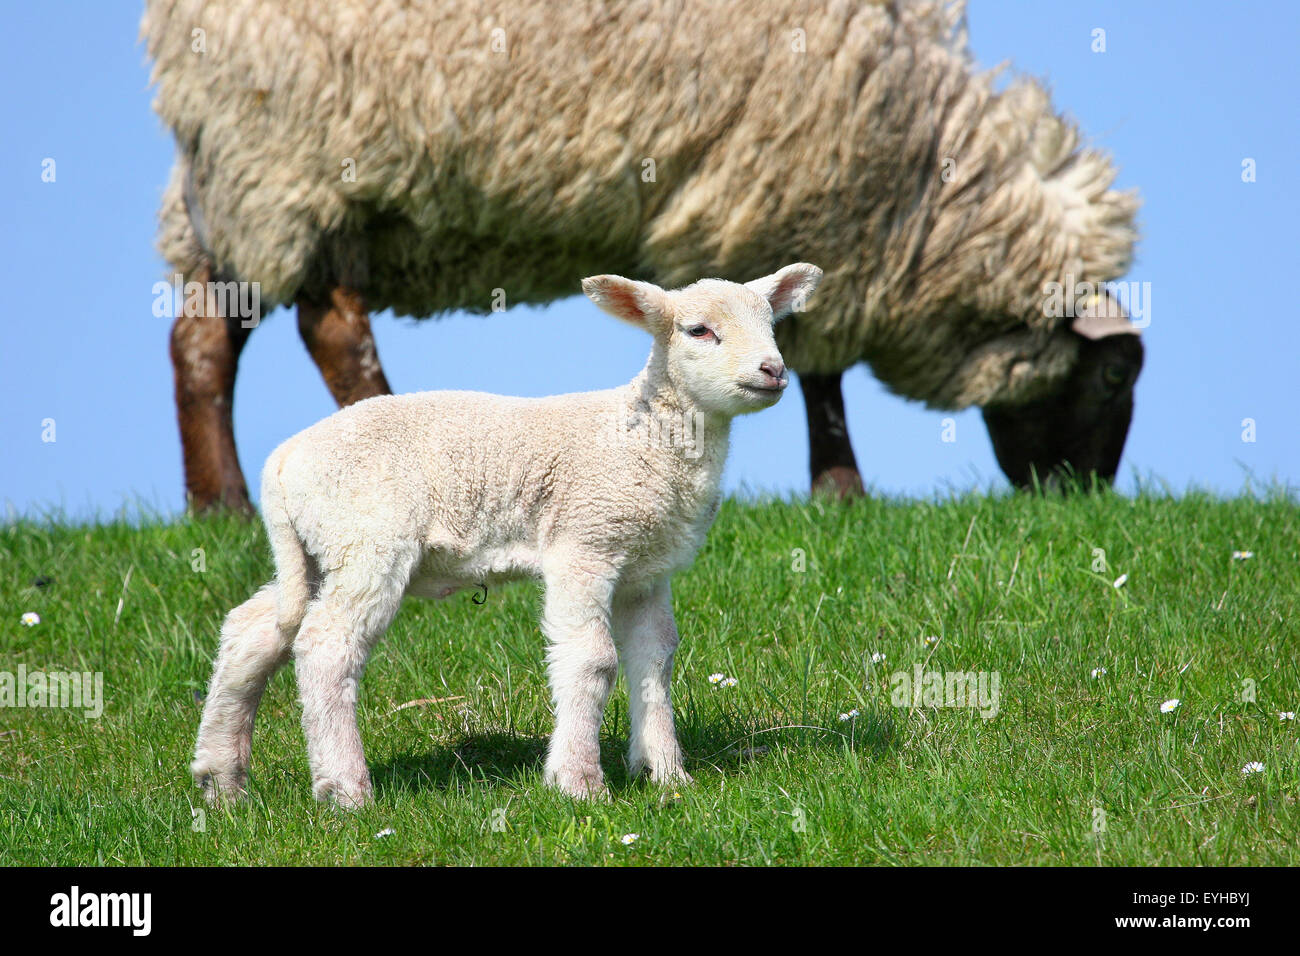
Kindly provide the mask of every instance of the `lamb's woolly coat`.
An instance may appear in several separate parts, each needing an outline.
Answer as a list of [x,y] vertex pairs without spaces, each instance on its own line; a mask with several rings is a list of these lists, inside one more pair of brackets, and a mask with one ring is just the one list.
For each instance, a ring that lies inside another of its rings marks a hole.
[[661,783],[688,781],[674,727],[669,689],[677,633],[671,605],[670,576],[693,559],[716,512],[732,417],[774,405],[789,381],[771,325],[810,297],[822,273],[811,264],[797,263],[744,286],[706,279],[673,293],[617,276],[592,276],[582,286],[598,307],[648,330],[655,339],[648,365],[628,386],[534,400],[454,391],[375,397],[352,405],[291,438],[272,453],[263,471],[262,508],[276,564],[276,580],[228,615],[190,769],[211,798],[238,794],[246,780],[254,715],[267,681],[293,648],[315,793],[352,807],[368,801],[372,790],[355,718],[356,688],[369,654],[407,593],[441,598],[465,586],[524,577],[541,578],[556,726],[548,750],[544,779],[577,797],[603,790],[598,729],[620,661],[633,691],[629,706],[629,766]]
[[1134,241],[1135,196],[1109,189],[1116,173],[1103,155],[1080,148],[1076,127],[1055,114],[1041,85],[1022,81],[995,95],[990,74],[976,73],[965,45],[961,4],[932,0],[707,2],[552,3],[536,0],[411,4],[387,0],[150,0],[142,27],[155,67],[158,111],[175,133],[181,153],[163,204],[161,245],[168,262],[185,273],[208,261],[235,278],[259,281],[268,306],[340,281],[360,289],[369,308],[422,316],[450,309],[486,310],[499,287],[511,302],[542,302],[571,293],[581,275],[612,270],[675,286],[700,273],[735,279],[769,272],[793,254],[827,269],[816,308],[781,325],[777,340],[797,371],[827,373],[866,359],[882,382],[902,394],[944,407],[1023,401],[1058,382],[1074,364],[1078,341],[1042,308],[1045,282],[1114,279],[1128,267]]
[[[720,480],[728,449],[729,422],[699,420],[656,383],[663,375],[651,365],[630,384],[616,389],[535,399],[449,391],[375,397],[347,407],[287,440],[267,459],[262,480],[264,511],[278,559],[304,551],[325,571],[357,564],[363,574],[380,574],[374,559],[356,563],[356,556],[382,547],[378,562],[398,566],[418,554],[408,593],[437,599],[474,584],[544,577],[544,559],[559,563],[576,554],[598,565],[574,571],[615,579],[633,589],[689,565],[718,509]],[[296,604],[307,599],[306,565],[279,569],[281,591]],[[663,432],[661,423],[684,423],[675,433]],[[300,620],[299,606],[290,606],[283,617]]]

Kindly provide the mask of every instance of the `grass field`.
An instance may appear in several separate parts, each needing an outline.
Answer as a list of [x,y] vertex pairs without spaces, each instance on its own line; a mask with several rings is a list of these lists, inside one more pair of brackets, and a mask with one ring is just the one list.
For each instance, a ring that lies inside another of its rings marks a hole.
[[[261,526],[230,518],[78,527],[27,521],[0,528],[0,671],[102,671],[105,709],[97,720],[71,709],[0,707],[0,864],[1300,864],[1300,723],[1278,715],[1300,709],[1300,507],[1280,493],[1226,500],[1200,496],[963,497],[936,503],[905,501],[726,503],[695,566],[676,580],[674,601],[683,638],[673,687],[681,738],[696,785],[673,794],[627,778],[621,762],[626,740],[626,690],[619,681],[603,729],[611,801],[582,805],[540,786],[540,759],[551,725],[533,585],[494,590],[480,607],[467,591],[443,602],[408,601],[372,659],[361,692],[361,725],[378,801],[351,815],[312,801],[291,667],[274,678],[255,731],[250,799],[232,810],[206,810],[186,771],[222,616],[271,575]],[[998,678],[996,714],[893,699],[900,672],[911,678],[920,663],[925,673],[982,672]],[[732,687],[709,683],[716,672],[737,679]]]

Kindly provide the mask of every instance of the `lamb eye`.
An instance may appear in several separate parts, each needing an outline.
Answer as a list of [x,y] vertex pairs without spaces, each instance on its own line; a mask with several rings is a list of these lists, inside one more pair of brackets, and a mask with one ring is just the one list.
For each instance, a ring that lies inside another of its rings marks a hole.
[[1104,381],[1108,384],[1114,386],[1118,386],[1124,383],[1127,378],[1127,371],[1123,366],[1111,364],[1104,367],[1103,372]]
[[705,339],[713,336],[712,330],[708,327],[704,325],[697,325],[687,329],[687,334],[694,338]]

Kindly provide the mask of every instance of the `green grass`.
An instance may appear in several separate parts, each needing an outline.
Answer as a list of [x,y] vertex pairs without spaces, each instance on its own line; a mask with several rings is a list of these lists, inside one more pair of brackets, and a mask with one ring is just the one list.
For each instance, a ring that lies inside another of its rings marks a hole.
[[[676,580],[675,603],[682,640],[674,688],[680,733],[696,785],[675,795],[625,777],[626,690],[619,681],[602,730],[611,801],[582,805],[540,786],[540,758],[551,727],[534,586],[494,590],[481,608],[467,591],[443,602],[408,601],[372,659],[361,692],[361,724],[378,800],[352,815],[312,801],[291,667],[278,674],[264,700],[254,740],[251,798],[231,811],[209,810],[198,828],[190,810],[203,806],[186,771],[221,618],[272,573],[260,525],[229,519],[85,526],[26,520],[0,529],[0,669],[102,671],[106,705],[99,720],[63,709],[0,708],[0,864],[1300,864],[1300,724],[1277,716],[1300,708],[1296,621],[1300,595],[1300,510],[1288,495],[1228,499],[1199,496],[964,497],[938,503],[869,499],[847,506],[814,503],[726,504],[695,566]],[[1001,709],[989,720],[966,708],[894,707],[889,676],[924,661],[927,670],[998,672]],[[739,679],[730,689],[709,684],[714,671]],[[1240,768],[1262,760],[1266,772],[1247,779]],[[207,570],[192,570],[194,548],[203,548]],[[38,627],[19,625],[24,611],[41,614]]]

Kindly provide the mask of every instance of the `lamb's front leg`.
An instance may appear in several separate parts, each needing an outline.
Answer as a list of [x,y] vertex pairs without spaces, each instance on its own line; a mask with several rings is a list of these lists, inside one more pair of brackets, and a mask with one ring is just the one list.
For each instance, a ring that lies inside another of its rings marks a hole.
[[676,734],[670,691],[674,652],[678,644],[678,635],[673,615],[670,586],[665,578],[648,591],[617,597],[614,606],[614,631],[628,683],[631,733],[628,761],[630,772],[635,775],[647,771],[654,783],[691,783],[692,779],[683,767],[683,756]]
[[617,657],[609,626],[611,587],[607,582],[584,574],[559,573],[546,575],[543,629],[549,642],[547,657],[555,712],[555,726],[545,763],[544,782],[576,798],[601,797],[606,791],[600,760],[599,735],[606,701],[617,675]]

